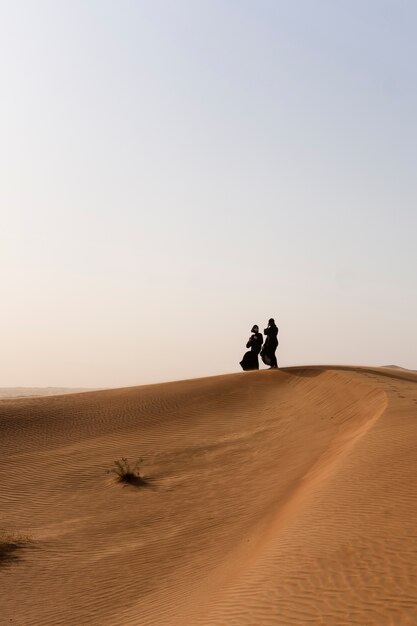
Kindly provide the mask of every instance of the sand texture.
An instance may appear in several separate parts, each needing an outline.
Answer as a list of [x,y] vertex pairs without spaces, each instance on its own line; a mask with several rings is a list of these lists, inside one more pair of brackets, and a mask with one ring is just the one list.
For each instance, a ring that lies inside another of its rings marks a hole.
[[[52,397],[0,399],[0,623],[9,626],[257,626],[392,626],[417,626],[417,375],[404,370],[381,368],[308,367],[245,373],[157,385]],[[142,457],[146,486],[118,484],[115,474],[107,474],[114,460],[126,457],[133,462]]]

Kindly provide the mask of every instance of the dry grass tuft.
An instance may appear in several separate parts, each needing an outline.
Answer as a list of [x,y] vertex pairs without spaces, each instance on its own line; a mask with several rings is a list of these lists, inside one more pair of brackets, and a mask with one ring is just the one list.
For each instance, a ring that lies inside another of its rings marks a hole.
[[109,473],[114,473],[117,477],[119,482],[121,482],[132,485],[137,486],[142,486],[146,484],[146,481],[143,475],[142,476],[139,470],[139,467],[142,462],[142,459],[138,460],[134,465],[130,463],[127,458],[123,458],[120,460],[115,460],[114,463],[115,467],[110,470],[109,469]]
[[3,529],[0,529],[0,565],[16,559],[18,551],[31,543],[30,537],[18,534],[18,533],[7,531]]

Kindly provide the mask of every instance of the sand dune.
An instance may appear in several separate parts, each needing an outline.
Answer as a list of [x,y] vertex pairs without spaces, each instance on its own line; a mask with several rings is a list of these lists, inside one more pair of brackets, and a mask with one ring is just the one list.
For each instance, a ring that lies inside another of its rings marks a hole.
[[[14,546],[13,559],[0,558],[0,624],[27,626],[273,626],[331,625],[390,626],[417,625],[417,447],[417,375],[405,370],[358,368],[308,367],[245,373],[159,385],[42,398],[0,399],[0,475],[1,529],[32,537],[32,543]],[[143,470],[150,480],[145,487],[124,486],[107,472],[114,458],[144,459]]]

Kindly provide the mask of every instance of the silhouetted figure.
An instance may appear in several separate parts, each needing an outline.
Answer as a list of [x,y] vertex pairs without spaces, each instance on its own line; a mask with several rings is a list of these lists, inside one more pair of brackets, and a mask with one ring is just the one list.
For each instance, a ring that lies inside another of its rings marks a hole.
[[255,370],[259,369],[259,365],[258,356],[261,350],[262,345],[263,341],[263,336],[259,331],[259,327],[256,325],[254,325],[251,330],[252,334],[247,343],[246,346],[250,351],[246,352],[240,364],[243,370]]
[[269,319],[268,327],[264,331],[266,338],[261,353],[261,357],[264,363],[272,368],[276,368],[278,367],[276,355],[276,351],[278,346],[278,329],[273,318]]

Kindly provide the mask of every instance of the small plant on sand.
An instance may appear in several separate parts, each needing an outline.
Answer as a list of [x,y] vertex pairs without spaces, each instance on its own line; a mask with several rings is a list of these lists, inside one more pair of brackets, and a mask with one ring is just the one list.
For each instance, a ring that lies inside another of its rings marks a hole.
[[16,558],[16,552],[20,549],[31,543],[31,539],[26,536],[20,535],[14,532],[11,532],[0,529],[0,564],[7,562]]
[[146,480],[140,472],[139,467],[142,462],[142,459],[138,460],[135,464],[129,462],[127,458],[123,458],[120,460],[115,460],[114,465],[115,467],[110,470],[110,472],[116,474],[117,477],[120,483],[121,482],[138,486],[146,484]]

